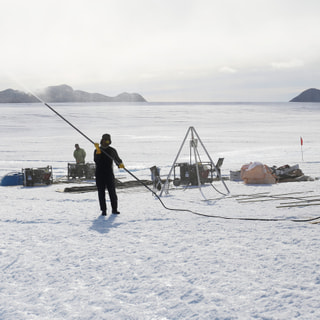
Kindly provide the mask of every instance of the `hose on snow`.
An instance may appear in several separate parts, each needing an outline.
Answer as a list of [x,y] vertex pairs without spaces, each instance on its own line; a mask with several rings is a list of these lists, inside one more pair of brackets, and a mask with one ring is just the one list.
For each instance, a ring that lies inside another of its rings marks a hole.
[[[259,218],[237,217],[230,217],[218,215],[211,215],[198,212],[189,209],[171,208],[166,206],[158,194],[142,181],[137,177],[129,170],[124,167],[123,169],[137,181],[155,196],[159,201],[163,207],[167,210],[171,211],[186,212],[196,215],[206,217],[222,219],[227,220],[252,221],[258,221],[269,222],[280,221],[303,222],[310,222],[315,220],[320,219],[320,216],[315,218],[305,219],[296,219],[274,218]],[[35,94],[29,90],[30,93],[48,108],[59,117],[91,143],[94,145],[94,141],[91,139],[78,128],[69,121],[58,112],[50,105]],[[102,149],[101,151],[111,159],[114,160],[113,158]]]

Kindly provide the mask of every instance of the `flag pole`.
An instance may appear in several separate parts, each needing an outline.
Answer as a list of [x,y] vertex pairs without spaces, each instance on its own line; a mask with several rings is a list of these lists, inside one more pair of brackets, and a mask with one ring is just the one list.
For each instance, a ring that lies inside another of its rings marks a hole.
[[303,156],[303,139],[300,135],[301,152],[302,157],[302,161],[304,161]]

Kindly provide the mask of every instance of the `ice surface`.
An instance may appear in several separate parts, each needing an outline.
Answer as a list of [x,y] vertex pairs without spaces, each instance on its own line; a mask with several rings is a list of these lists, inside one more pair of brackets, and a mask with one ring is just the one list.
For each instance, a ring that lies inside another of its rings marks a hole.
[[[76,194],[58,192],[71,185],[55,184],[45,187],[1,187],[0,244],[0,319],[234,319],[320,319],[319,301],[320,287],[319,259],[320,237],[318,224],[292,222],[291,219],[307,219],[319,216],[319,205],[286,208],[276,208],[282,203],[298,200],[302,197],[320,198],[319,181],[310,182],[300,182],[271,185],[245,185],[240,182],[227,182],[232,197],[224,197],[208,185],[202,189],[209,201],[204,201],[197,188],[172,190],[161,199],[169,209],[187,209],[209,215],[237,218],[273,218],[286,220],[274,222],[230,220],[203,217],[187,212],[167,209],[144,187],[118,190],[120,216],[100,217],[96,192]],[[284,103],[162,104],[57,104],[52,106],[93,140],[99,142],[102,133],[110,133],[115,147],[128,169],[141,179],[150,179],[150,166],[160,166],[162,178],[168,173],[188,128],[194,126],[214,161],[223,156],[222,176],[228,176],[230,170],[239,170],[243,164],[256,161],[269,165],[298,164],[304,173],[314,178],[319,176],[320,161],[319,104]],[[87,161],[92,161],[93,146],[82,136],[44,106],[40,104],[23,105],[1,105],[0,177],[22,168],[52,165],[55,179],[66,175],[68,162],[74,162],[72,155],[75,142],[87,151]],[[282,195],[280,199],[242,203],[238,199],[243,195],[253,195],[260,193]],[[116,169],[116,177],[125,180],[133,179],[126,172]],[[222,183],[213,183],[219,191],[224,191]],[[302,161],[300,135],[304,140]],[[183,157],[188,158],[188,149]]]

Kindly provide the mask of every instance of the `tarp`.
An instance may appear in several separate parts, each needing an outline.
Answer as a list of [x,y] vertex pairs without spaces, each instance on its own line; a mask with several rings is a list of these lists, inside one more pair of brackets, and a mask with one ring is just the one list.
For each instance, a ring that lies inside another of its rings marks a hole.
[[0,185],[3,186],[8,186],[23,185],[24,178],[22,173],[17,173],[13,172],[6,175],[2,178]]
[[251,162],[248,164],[246,164],[242,166],[241,171],[241,179],[247,184],[272,184],[276,183],[276,176],[272,174],[272,173],[269,167],[259,162]]

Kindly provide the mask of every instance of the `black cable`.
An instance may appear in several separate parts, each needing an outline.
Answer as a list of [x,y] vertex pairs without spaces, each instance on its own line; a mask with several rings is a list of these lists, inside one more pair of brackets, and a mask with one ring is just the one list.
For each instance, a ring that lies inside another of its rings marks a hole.
[[[123,169],[142,185],[152,193],[160,202],[163,207],[167,210],[171,211],[188,212],[199,216],[229,220],[253,221],[262,221],[266,222],[277,221],[281,221],[304,222],[310,222],[315,220],[320,219],[320,216],[315,218],[307,219],[285,219],[269,218],[271,219],[265,218],[257,218],[229,217],[216,215],[212,215],[200,213],[192,210],[186,209],[171,208],[167,207],[158,195],[149,187],[129,170],[124,167]],[[47,107],[64,121],[68,124],[73,128],[85,138],[94,145],[94,141],[92,140],[79,129],[75,126],[58,112],[47,103],[30,91],[30,93],[34,96]],[[114,161],[114,159],[102,149],[101,151]]]
[[[210,184],[214,190],[224,196],[226,196],[228,195],[220,191],[211,183]],[[221,178],[222,180],[222,177]]]

